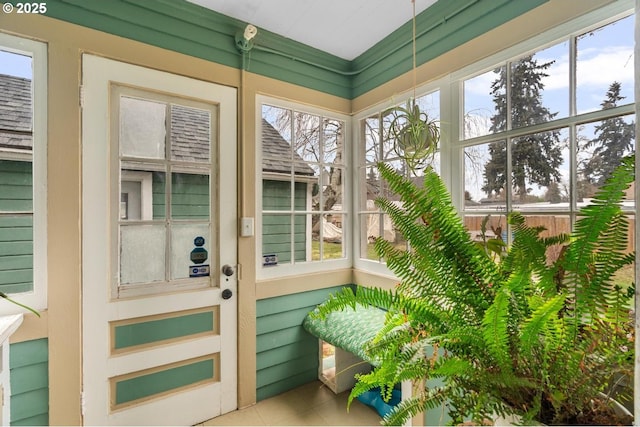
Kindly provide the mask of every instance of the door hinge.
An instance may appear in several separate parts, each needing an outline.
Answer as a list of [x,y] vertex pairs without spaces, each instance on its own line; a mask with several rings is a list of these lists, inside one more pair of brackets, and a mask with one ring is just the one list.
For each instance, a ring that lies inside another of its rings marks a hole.
[[81,414],[83,418],[85,415],[86,405],[85,394],[83,390],[80,395],[81,405]]
[[84,92],[85,94],[84,86],[82,85],[80,85],[79,90],[79,104],[82,109],[84,106]]

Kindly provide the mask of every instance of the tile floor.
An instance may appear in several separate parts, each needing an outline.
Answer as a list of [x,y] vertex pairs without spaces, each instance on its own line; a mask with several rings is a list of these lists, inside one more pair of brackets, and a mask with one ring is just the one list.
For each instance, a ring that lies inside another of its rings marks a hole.
[[305,426],[334,426],[341,425],[348,426],[379,425],[381,420],[376,411],[356,400],[352,404],[348,413],[346,407],[349,391],[336,395],[320,382],[316,381],[279,395],[259,402],[253,406],[226,414],[203,423],[202,426],[274,426],[279,425],[286,426],[290,425]]

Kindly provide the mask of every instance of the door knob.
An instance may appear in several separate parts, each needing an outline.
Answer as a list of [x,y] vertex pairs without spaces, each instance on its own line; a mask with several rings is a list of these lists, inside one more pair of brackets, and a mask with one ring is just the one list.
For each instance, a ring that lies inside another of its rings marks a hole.
[[226,276],[228,277],[233,275],[235,270],[233,269],[235,268],[230,265],[226,264],[223,266],[222,267],[222,273]]
[[222,298],[225,300],[227,300],[231,298],[233,294],[231,290],[229,289],[224,289],[222,292]]

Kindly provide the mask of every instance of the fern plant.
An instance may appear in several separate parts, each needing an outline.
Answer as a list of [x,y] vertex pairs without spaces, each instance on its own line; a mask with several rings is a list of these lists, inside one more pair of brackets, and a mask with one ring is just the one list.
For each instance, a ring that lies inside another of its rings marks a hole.
[[[401,250],[380,237],[374,242],[377,252],[401,281],[393,290],[359,287],[355,293],[349,288],[330,297],[317,311],[317,317],[360,303],[387,309],[385,326],[368,345],[368,354],[381,364],[370,373],[359,376],[348,401],[375,387],[380,387],[383,397],[388,399],[394,386],[405,380],[412,381],[416,390],[411,398],[403,400],[383,421],[388,425],[402,424],[412,416],[446,403],[453,423],[472,421],[478,423],[496,415],[518,414],[524,423],[536,421],[547,424],[588,423],[597,393],[609,391],[616,378],[633,372],[633,323],[628,310],[634,286],[622,290],[612,278],[619,269],[634,262],[634,254],[627,251],[628,223],[621,208],[624,191],[634,181],[634,158],[626,158],[589,205],[581,210],[573,234],[543,237],[544,228],[527,226],[525,217],[517,213],[507,215],[514,239],[509,248],[486,240],[480,245],[473,241],[453,205],[444,183],[432,169],[425,170],[424,186],[418,187],[385,164],[377,165],[391,190],[402,198],[402,207],[383,198],[375,202],[408,241],[410,250]],[[548,259],[548,248],[561,246],[560,254],[553,262]],[[427,387],[428,379],[439,379],[441,386]]]

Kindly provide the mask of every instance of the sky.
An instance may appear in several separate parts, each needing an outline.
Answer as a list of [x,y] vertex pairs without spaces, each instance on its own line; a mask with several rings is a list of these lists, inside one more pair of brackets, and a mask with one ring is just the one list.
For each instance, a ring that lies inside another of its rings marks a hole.
[[32,75],[31,57],[7,52],[0,50],[0,74],[6,74],[31,79]]

